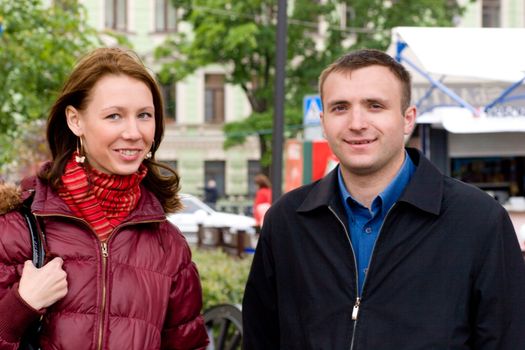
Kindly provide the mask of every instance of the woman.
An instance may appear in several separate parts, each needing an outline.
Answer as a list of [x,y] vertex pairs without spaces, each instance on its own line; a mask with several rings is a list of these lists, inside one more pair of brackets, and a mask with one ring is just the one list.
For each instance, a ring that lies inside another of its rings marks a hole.
[[[164,133],[162,100],[157,84],[140,61],[130,53],[119,49],[100,48],[85,56],[75,68],[50,112],[48,122],[47,137],[53,160],[43,167],[36,178],[24,181],[20,193],[2,185],[0,195],[3,213],[0,218],[0,349],[17,349],[20,336],[29,325],[43,314],[43,326],[39,340],[42,349],[204,349],[208,341],[200,312],[202,304],[201,287],[188,245],[178,229],[167,223],[165,213],[175,212],[181,205],[178,198],[179,178],[173,171],[155,161],[155,154]],[[31,253],[28,230],[19,211],[13,210],[26,198],[32,196],[32,211],[43,225],[47,243],[47,264],[38,270],[30,263]],[[170,176],[160,175],[159,166],[171,172]]]
[[258,228],[262,227],[264,216],[266,212],[269,208],[271,206],[272,200],[271,183],[267,176],[263,174],[259,174],[255,176],[254,181],[257,187],[257,190],[255,196],[253,208],[253,212],[256,223],[256,225]]

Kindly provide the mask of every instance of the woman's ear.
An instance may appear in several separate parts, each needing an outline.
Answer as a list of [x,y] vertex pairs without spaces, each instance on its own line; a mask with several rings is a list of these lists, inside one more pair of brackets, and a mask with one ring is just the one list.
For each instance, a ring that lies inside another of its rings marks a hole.
[[74,106],[68,105],[65,110],[65,112],[67,123],[69,128],[73,133],[74,134],[79,137],[83,135],[82,127],[80,119],[80,115],[78,111]]

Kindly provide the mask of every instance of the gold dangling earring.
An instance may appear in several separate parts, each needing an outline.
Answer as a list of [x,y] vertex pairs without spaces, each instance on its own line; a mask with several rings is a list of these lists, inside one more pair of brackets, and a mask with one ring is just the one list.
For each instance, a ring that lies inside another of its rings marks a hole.
[[152,145],[149,152],[146,154],[144,159],[151,159],[153,155],[152,151],[150,151],[154,149],[155,141],[156,140],[153,140]]
[[75,157],[75,161],[80,164],[82,164],[84,163],[86,158],[84,154],[83,156],[83,149],[82,138],[80,137],[78,137],[77,142],[77,154]]

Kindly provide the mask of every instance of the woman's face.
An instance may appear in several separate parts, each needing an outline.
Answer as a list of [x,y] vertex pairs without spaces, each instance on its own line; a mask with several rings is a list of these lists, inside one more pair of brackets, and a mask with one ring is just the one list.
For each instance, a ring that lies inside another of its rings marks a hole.
[[86,108],[82,110],[78,110],[71,106],[66,107],[66,114],[69,127],[75,135],[82,138],[84,152],[90,165],[99,171],[109,174],[128,175],[136,172],[146,155],[152,147],[155,131],[155,112],[152,94],[148,86],[141,81],[125,75],[108,75],[101,78],[94,86],[88,97]]

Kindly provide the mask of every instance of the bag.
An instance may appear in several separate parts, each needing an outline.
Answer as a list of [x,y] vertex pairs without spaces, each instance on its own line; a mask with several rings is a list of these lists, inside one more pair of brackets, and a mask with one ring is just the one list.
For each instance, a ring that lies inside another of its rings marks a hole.
[[[32,213],[30,207],[26,202],[21,209],[21,211],[25,219],[28,226],[32,248],[32,262],[38,269],[44,265],[45,253],[44,245],[45,239],[44,232],[38,229],[43,226],[38,224],[37,219]],[[38,343],[39,334],[42,326],[42,318],[41,318],[27,329],[22,338],[19,346],[19,350],[40,350],[40,347]]]

